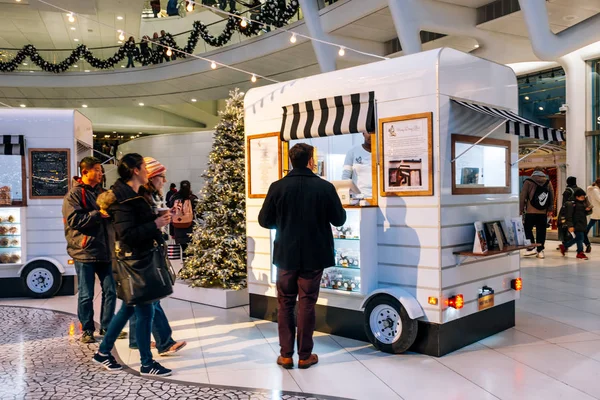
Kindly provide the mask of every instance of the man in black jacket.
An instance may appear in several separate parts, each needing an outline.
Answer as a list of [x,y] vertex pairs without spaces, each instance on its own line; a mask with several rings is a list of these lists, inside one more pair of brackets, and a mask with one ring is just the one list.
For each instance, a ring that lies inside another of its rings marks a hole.
[[78,279],[78,317],[82,326],[83,334],[81,341],[85,343],[95,343],[94,333],[95,327],[93,317],[94,313],[93,306],[95,275],[98,275],[102,289],[101,327],[100,334],[104,334],[114,316],[116,301],[116,293],[115,284],[112,274],[110,251],[110,244],[108,238],[109,225],[105,219],[109,214],[103,215],[96,203],[97,196],[102,192],[101,184],[103,176],[101,161],[94,157],[86,157],[80,162],[81,178],[76,178],[69,193],[64,198],[62,210],[68,253],[74,261]]
[[260,225],[265,228],[276,229],[273,262],[277,267],[278,317],[279,340],[281,348],[277,363],[285,368],[293,368],[293,357],[296,332],[294,312],[298,296],[297,335],[299,362],[299,368],[307,368],[318,362],[317,354],[312,354],[315,323],[315,305],[318,298],[321,278],[324,268],[335,265],[334,254],[334,245],[331,225],[340,226],[346,222],[346,213],[333,185],[314,174],[313,146],[301,143],[294,146],[288,152],[293,168],[287,176],[271,185],[258,218]]

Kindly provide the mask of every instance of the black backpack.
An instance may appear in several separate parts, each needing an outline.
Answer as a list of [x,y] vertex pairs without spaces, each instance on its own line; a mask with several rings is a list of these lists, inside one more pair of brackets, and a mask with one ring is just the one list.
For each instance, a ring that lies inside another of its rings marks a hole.
[[549,202],[550,197],[549,186],[549,179],[542,185],[537,184],[533,179],[528,179],[536,185],[536,189],[534,195],[529,201],[529,202],[535,209],[540,210],[546,210],[552,206]]

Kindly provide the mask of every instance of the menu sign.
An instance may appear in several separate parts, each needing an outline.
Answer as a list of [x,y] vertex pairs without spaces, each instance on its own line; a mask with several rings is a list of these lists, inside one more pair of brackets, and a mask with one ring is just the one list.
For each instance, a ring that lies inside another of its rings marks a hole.
[[248,137],[248,147],[249,193],[249,198],[265,198],[269,188],[272,183],[281,178],[281,165],[282,161],[281,154],[281,144],[278,132],[271,134],[257,135]]
[[433,174],[431,113],[424,113],[397,117],[380,119],[380,162],[383,168],[381,176],[381,196],[429,196],[433,194]]
[[30,198],[47,199],[61,199],[68,193],[70,182],[70,149],[29,149],[30,175]]

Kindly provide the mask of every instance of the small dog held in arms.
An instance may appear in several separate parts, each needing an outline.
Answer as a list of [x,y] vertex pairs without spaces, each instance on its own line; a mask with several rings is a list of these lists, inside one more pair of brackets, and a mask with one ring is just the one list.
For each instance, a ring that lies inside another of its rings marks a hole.
[[116,197],[112,191],[113,190],[109,190],[100,194],[97,198],[96,202],[97,204],[100,208],[100,212],[103,216],[108,217],[108,213],[107,210],[110,205],[116,202]]

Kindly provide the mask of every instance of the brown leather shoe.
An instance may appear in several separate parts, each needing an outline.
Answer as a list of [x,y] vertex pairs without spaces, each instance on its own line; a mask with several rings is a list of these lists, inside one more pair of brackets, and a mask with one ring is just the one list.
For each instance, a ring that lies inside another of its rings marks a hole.
[[311,355],[308,359],[304,360],[299,360],[298,365],[299,369],[306,369],[312,366],[313,365],[318,363],[318,356],[315,354],[311,354]]
[[277,364],[281,366],[286,369],[291,369],[294,367],[293,358],[289,358],[280,356],[278,356],[277,360]]

